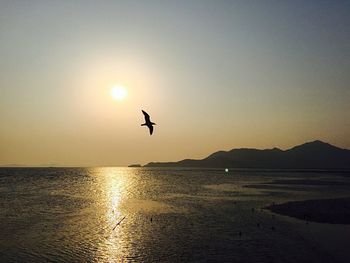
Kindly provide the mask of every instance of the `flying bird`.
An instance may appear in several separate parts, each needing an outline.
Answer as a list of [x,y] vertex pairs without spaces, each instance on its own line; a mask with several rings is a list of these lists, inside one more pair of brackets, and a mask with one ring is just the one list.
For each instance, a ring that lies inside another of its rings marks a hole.
[[151,136],[153,132],[153,125],[157,125],[156,124],[150,121],[150,117],[148,113],[146,113],[143,109],[142,112],[144,114],[145,122],[144,124],[141,124],[141,126],[147,126],[149,128],[150,134]]

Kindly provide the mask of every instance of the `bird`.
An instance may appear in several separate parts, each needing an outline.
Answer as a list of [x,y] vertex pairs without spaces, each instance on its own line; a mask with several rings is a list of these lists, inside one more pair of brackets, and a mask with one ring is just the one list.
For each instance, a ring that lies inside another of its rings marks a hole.
[[150,117],[148,113],[147,113],[143,110],[142,109],[143,116],[144,114],[145,122],[144,124],[141,124],[141,126],[147,126],[149,128],[150,134],[151,136],[153,132],[153,125],[157,125],[156,124],[150,121]]

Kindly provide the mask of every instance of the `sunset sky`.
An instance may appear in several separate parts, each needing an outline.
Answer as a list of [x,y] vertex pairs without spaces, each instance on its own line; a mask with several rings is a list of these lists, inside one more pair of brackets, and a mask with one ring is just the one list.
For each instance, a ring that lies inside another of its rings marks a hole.
[[[215,151],[243,147],[266,148],[278,147],[284,149],[309,141],[319,139],[343,148],[350,148],[350,1],[227,1],[150,1],[34,1],[4,1],[0,5],[0,165],[122,166],[134,163],[144,164],[153,161],[175,161],[186,158],[202,158]],[[147,128],[139,125],[144,122],[141,109],[147,111],[156,124],[154,134],[150,136]],[[111,89],[119,84],[128,92],[125,98],[117,101]]]

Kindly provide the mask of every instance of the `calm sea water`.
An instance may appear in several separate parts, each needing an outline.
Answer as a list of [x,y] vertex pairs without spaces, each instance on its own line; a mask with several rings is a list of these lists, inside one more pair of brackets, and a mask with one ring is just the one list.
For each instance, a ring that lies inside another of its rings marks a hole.
[[274,202],[345,196],[350,196],[350,177],[335,173],[307,172],[235,171],[187,169],[106,168],[1,168],[0,173],[0,262],[201,262],[335,262],[333,256],[297,231],[293,220],[289,220],[282,216],[275,215],[261,208]]

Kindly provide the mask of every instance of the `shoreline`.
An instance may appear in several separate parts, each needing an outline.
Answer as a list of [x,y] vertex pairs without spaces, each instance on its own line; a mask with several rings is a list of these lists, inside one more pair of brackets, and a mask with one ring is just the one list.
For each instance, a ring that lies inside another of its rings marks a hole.
[[[321,199],[299,201],[295,201],[279,204],[274,204],[263,208],[269,211],[279,215],[289,222],[295,225],[295,230],[298,231],[303,238],[313,244],[316,244],[326,251],[328,254],[333,256],[336,262],[347,263],[350,256],[350,250],[348,250],[348,245],[350,233],[350,213],[349,209],[350,201],[350,197],[343,198]],[[335,220],[340,213],[342,216],[342,220]],[[310,217],[304,217],[304,211]]]
[[350,225],[350,197],[344,197],[346,198],[324,199],[320,199],[300,201],[293,201],[280,204],[274,204],[263,208],[267,209],[278,214],[288,216],[299,219],[309,222],[325,223],[332,224],[341,224]]

